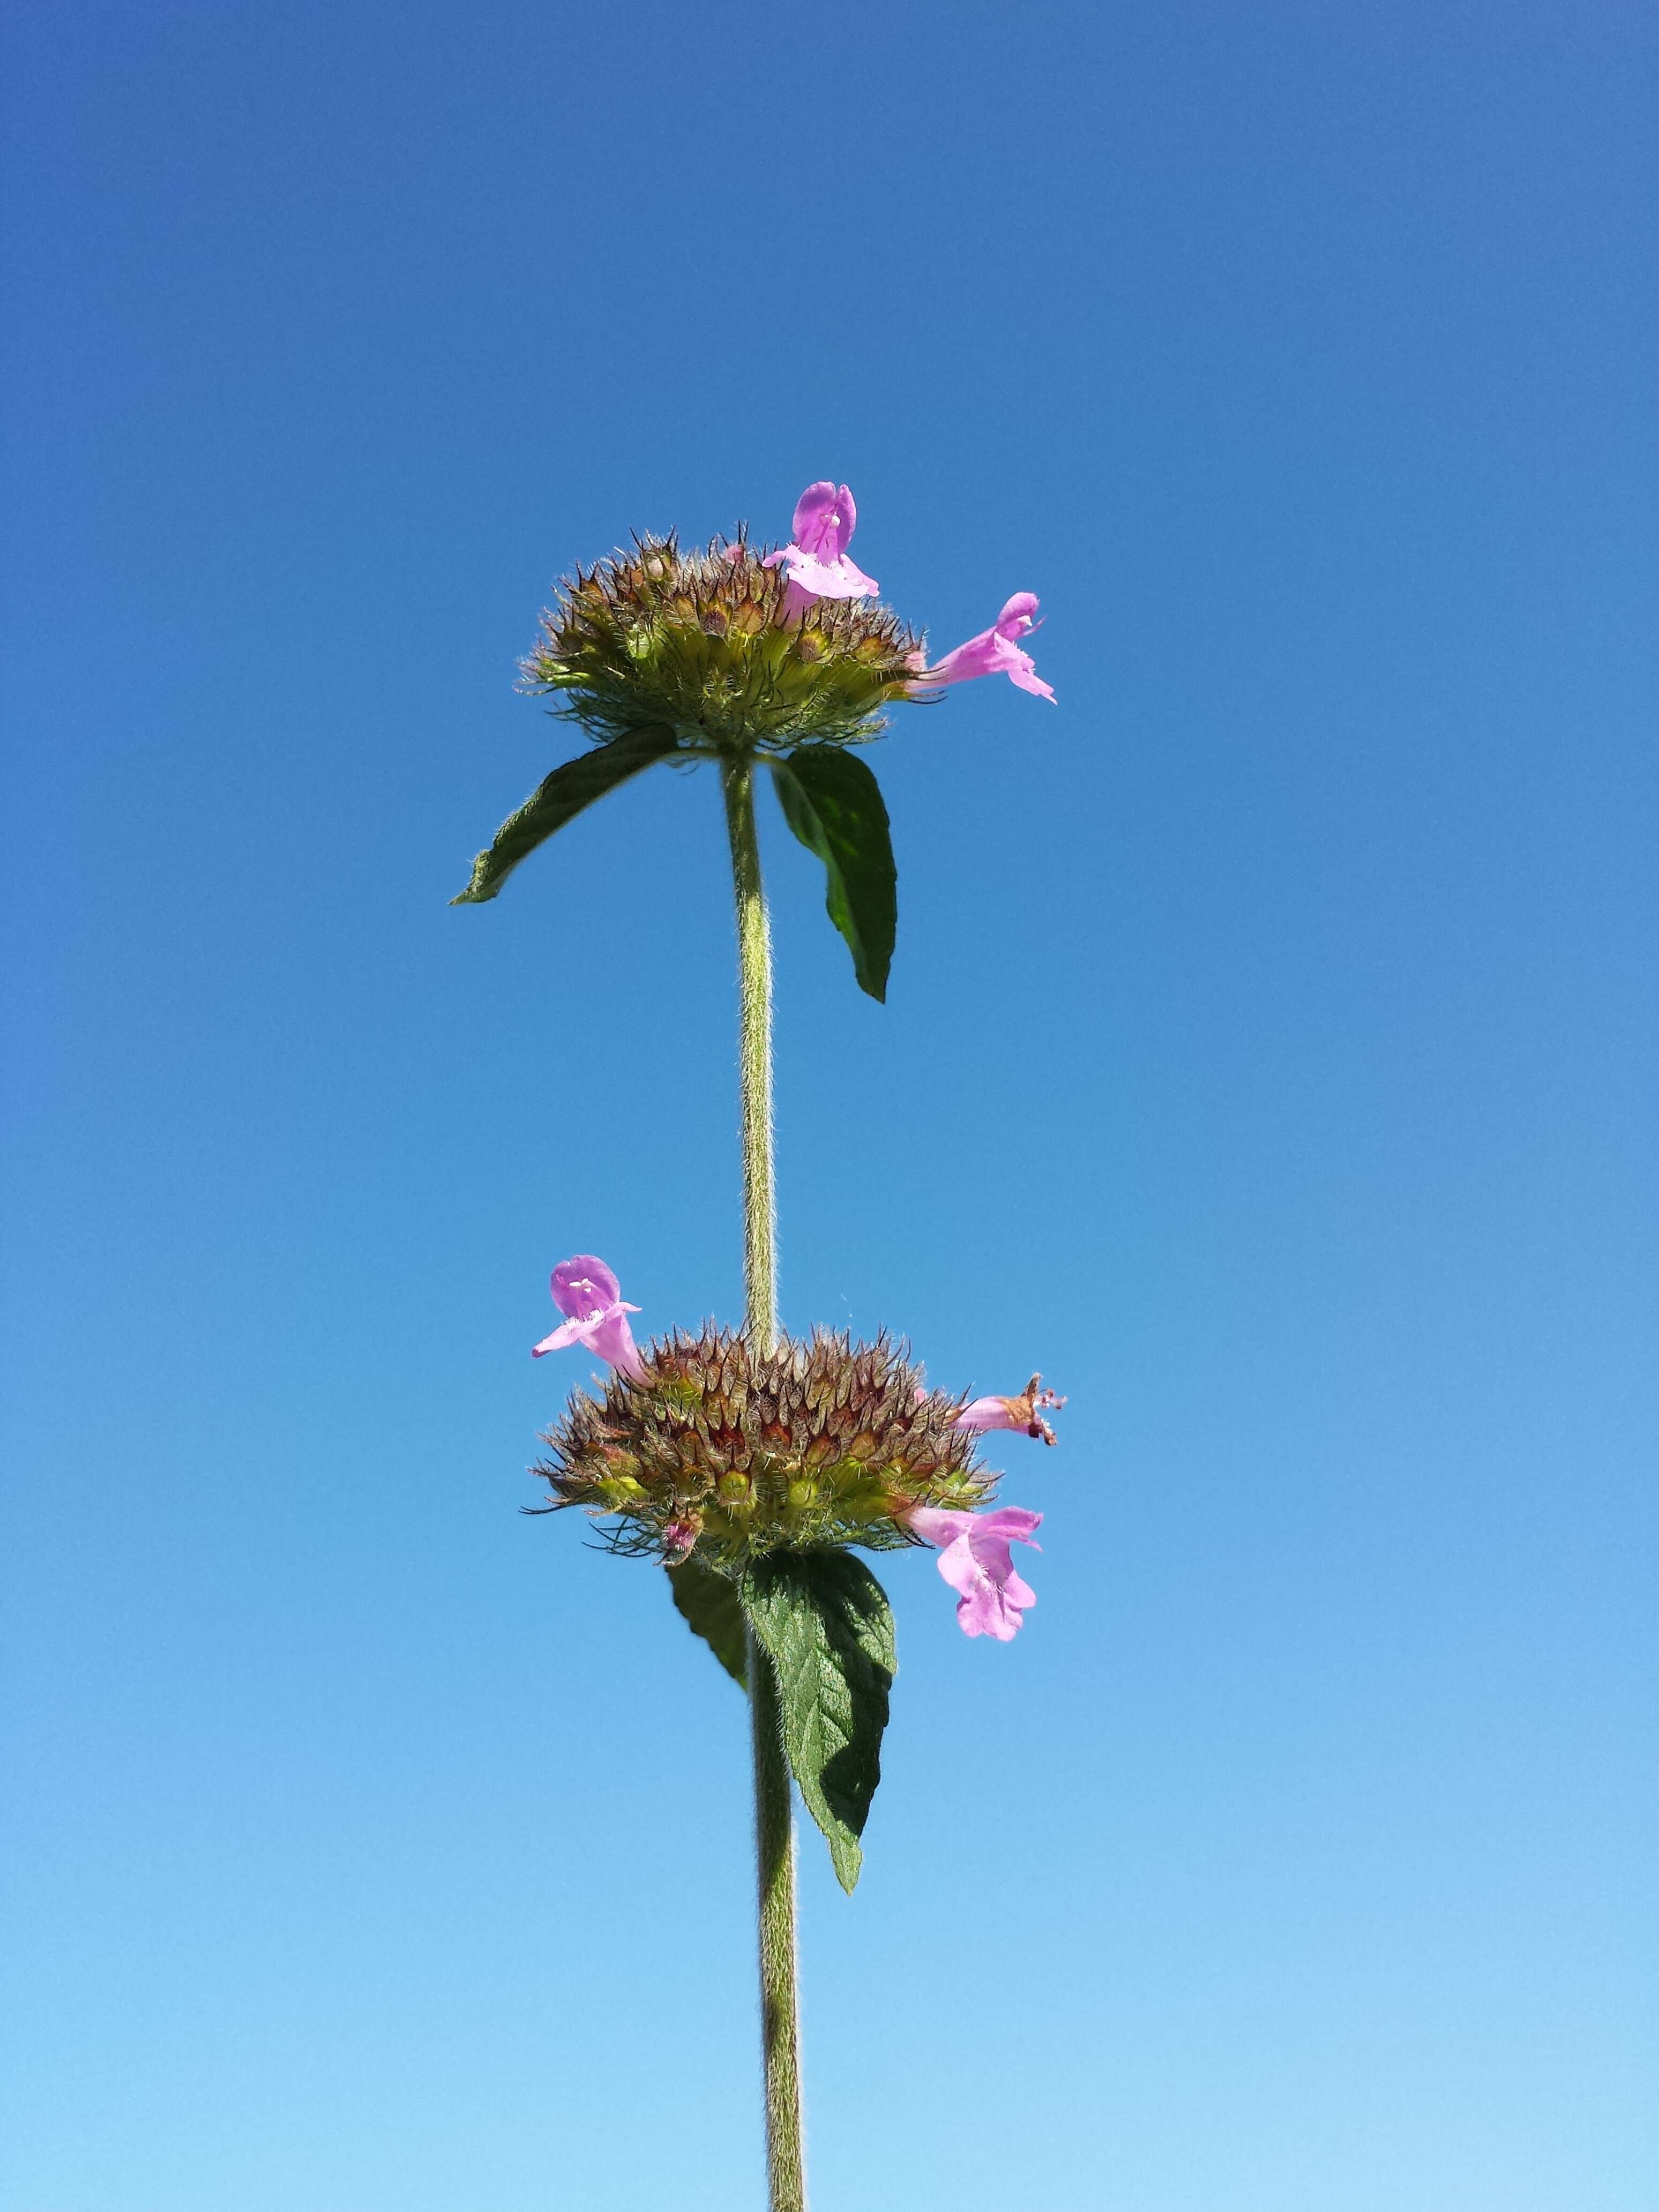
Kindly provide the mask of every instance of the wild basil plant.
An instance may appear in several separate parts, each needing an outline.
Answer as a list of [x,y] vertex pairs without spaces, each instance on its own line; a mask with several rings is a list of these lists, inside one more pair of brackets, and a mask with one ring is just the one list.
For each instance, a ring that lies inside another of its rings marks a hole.
[[552,1297],[563,1318],[534,1354],[583,1346],[610,1370],[596,1395],[579,1389],[544,1437],[548,1511],[581,1509],[615,1553],[662,1564],[678,1609],[750,1698],[755,1791],[763,2074],[770,2212],[805,2212],[791,1776],[848,1893],[856,1883],[896,1663],[893,1617],[883,1589],[857,1552],[933,1546],[967,1636],[1012,1639],[1036,1596],[1013,1565],[1012,1545],[1032,1546],[1041,1514],[994,1503],[999,1478],[978,1456],[985,1433],[1005,1429],[1054,1443],[1045,1413],[1061,1403],[1035,1374],[1019,1394],[972,1398],[931,1389],[902,1344],[824,1332],[792,1339],[778,1328],[772,1113],[770,940],[754,805],[757,777],[769,775],[789,829],[825,866],[828,909],[866,994],[884,1000],[896,929],[896,879],[885,805],[860,749],[884,733],[889,708],[938,698],[948,685],[1000,672],[1025,692],[1054,700],[1020,641],[1036,627],[1036,598],[1016,592],[990,627],[930,665],[922,638],[876,599],[878,587],[848,556],[857,513],[848,488],[821,481],[801,495],[789,544],[757,552],[744,532],[688,554],[671,538],[645,538],[564,583],[523,673],[592,743],[555,769],[478,857],[459,904],[493,900],[520,860],[594,800],[647,768],[708,762],[721,778],[732,862],[738,939],[746,1314],[742,1329],[672,1330],[640,1349],[614,1273],[596,1255],[575,1255],[552,1270]]

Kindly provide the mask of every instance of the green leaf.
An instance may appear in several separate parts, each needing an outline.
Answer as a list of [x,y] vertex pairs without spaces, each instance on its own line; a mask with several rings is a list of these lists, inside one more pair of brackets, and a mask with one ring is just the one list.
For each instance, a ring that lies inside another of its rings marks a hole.
[[893,1618],[884,1592],[866,1564],[845,1550],[775,1554],[751,1570],[744,1587],[744,1603],[758,1641],[775,1667],[780,1688],[786,1752],[805,1802],[829,1842],[835,1869],[844,1890],[852,1892],[861,1868],[860,1837],[879,1778],[879,1747],[888,1717],[890,1688],[896,1664]]
[[675,1606],[693,1632],[706,1642],[718,1661],[740,1686],[746,1686],[746,1638],[744,1617],[736,1586],[729,1577],[693,1555],[666,1569]]
[[823,860],[827,875],[827,911],[851,951],[858,983],[870,996],[884,1001],[896,929],[896,876],[886,810],[874,774],[857,755],[835,744],[800,745],[773,770],[787,824],[800,842]]
[[678,740],[669,729],[650,729],[629,732],[581,755],[552,771],[527,800],[501,826],[489,847],[477,856],[470,884],[451,903],[482,902],[495,897],[510,872],[527,854],[592,802],[624,781],[675,750]]

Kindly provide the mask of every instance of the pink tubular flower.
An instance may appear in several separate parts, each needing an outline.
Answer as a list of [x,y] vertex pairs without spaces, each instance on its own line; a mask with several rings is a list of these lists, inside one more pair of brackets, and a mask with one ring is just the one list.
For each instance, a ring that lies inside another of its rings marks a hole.
[[1066,1401],[1049,1389],[1040,1389],[1041,1374],[1033,1374],[1024,1394],[1012,1397],[986,1395],[974,1400],[964,1408],[955,1425],[958,1428],[981,1433],[994,1428],[1021,1431],[1053,1447],[1056,1441],[1053,1429],[1042,1415],[1044,1409],[1059,1409]]
[[1036,595],[1023,591],[1008,599],[994,626],[955,648],[935,667],[923,671],[923,682],[931,684],[947,684],[998,672],[1005,673],[1016,686],[1054,702],[1056,697],[1053,688],[1036,675],[1032,658],[1016,641],[1038,626],[1035,617],[1039,601]]
[[633,1380],[640,1380],[643,1371],[626,1316],[640,1308],[620,1300],[617,1279],[604,1261],[592,1255],[577,1255],[560,1263],[551,1273],[551,1294],[557,1307],[569,1318],[532,1349],[534,1358],[580,1343]]
[[822,480],[809,486],[799,498],[793,518],[792,544],[766,556],[763,566],[787,565],[792,601],[803,605],[817,598],[854,599],[876,595],[879,586],[846,556],[846,549],[856,526],[856,507],[848,488]]
[[988,1634],[1000,1641],[1011,1641],[1023,1623],[1024,1611],[1036,1602],[1036,1595],[1013,1567],[1010,1546],[1015,1540],[1038,1550],[1032,1538],[1043,1516],[1023,1509],[1004,1508],[981,1514],[916,1506],[902,1516],[907,1525],[926,1541],[939,1548],[939,1571],[959,1595],[956,1614],[963,1632],[970,1638]]

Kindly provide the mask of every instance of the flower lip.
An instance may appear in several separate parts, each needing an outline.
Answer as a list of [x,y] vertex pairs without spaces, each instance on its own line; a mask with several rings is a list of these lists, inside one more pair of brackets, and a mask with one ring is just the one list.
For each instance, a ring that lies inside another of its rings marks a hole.
[[856,506],[849,488],[823,480],[809,486],[799,499],[793,520],[793,538],[802,551],[819,561],[832,563],[842,559],[856,526]]
[[786,562],[790,583],[811,598],[851,599],[876,596],[879,585],[843,555],[827,563],[792,546],[768,557],[767,566]]
[[1024,1612],[1036,1602],[1036,1595],[1013,1566],[1010,1545],[1015,1540],[1037,1550],[1033,1535],[1043,1516],[1012,1506],[979,1513],[918,1507],[903,1515],[907,1525],[924,1540],[939,1548],[939,1572],[959,1593],[956,1615],[963,1633],[972,1638],[988,1634],[1000,1641],[1010,1641],[1023,1624]]
[[614,1273],[603,1261],[592,1255],[577,1255],[560,1263],[551,1273],[551,1294],[561,1312],[574,1319],[581,1319],[620,1300],[619,1285]]
[[764,556],[763,567],[784,565],[794,592],[814,598],[851,599],[876,596],[880,587],[848,557],[846,550],[856,526],[856,506],[849,488],[823,479],[807,487],[798,501],[793,520],[793,538],[790,544]]

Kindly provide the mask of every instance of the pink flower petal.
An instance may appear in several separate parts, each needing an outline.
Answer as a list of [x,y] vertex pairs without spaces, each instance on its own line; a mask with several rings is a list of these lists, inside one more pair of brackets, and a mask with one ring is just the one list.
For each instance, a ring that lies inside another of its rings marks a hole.
[[793,546],[786,550],[790,584],[816,598],[849,599],[876,595],[880,586],[843,556],[828,563]]
[[642,1379],[644,1372],[625,1314],[631,1310],[617,1304],[592,1322],[591,1348],[602,1358],[635,1381]]
[[964,1531],[941,1551],[937,1565],[939,1572],[947,1583],[970,1600],[978,1595],[981,1586],[988,1578],[974,1555],[969,1534]]
[[998,641],[994,631],[981,633],[951,651],[938,665],[924,672],[925,680],[931,684],[948,684],[976,678],[992,672],[996,664],[995,651]]
[[551,1273],[551,1294],[559,1310],[572,1318],[580,1318],[616,1303],[620,1294],[617,1278],[603,1261],[591,1255],[577,1255],[560,1263]]
[[1019,1425],[1012,1417],[1008,1400],[998,1396],[988,1395],[976,1398],[967,1406],[953,1425],[956,1428],[981,1434],[993,1429],[1012,1428]]
[[1006,1602],[1023,1611],[1036,1604],[1036,1594],[1012,1565],[1001,1585]]
[[575,1343],[586,1341],[586,1322],[570,1321],[556,1328],[552,1333],[532,1347],[532,1356],[538,1358],[550,1352],[564,1349]]
[[879,586],[847,556],[846,550],[856,526],[856,507],[849,488],[823,480],[807,487],[798,501],[793,518],[793,543],[764,556],[763,566],[773,567],[787,562],[791,590],[785,608],[785,620],[798,617],[805,605],[819,598],[850,599],[877,595]]
[[[967,1577],[954,1572],[945,1577],[961,1593],[956,1610],[959,1627],[970,1638],[987,1634],[1000,1641],[1011,1641],[1023,1623],[1023,1602],[1031,1602],[1030,1589],[1011,1569],[1000,1577],[972,1559],[967,1540],[951,1549],[969,1554],[971,1571]],[[940,1572],[945,1573],[948,1553],[940,1561]],[[1016,1592],[1024,1592],[1024,1601]]]
[[534,1358],[580,1343],[635,1380],[641,1379],[644,1371],[626,1316],[641,1308],[620,1298],[617,1278],[603,1261],[592,1255],[577,1255],[560,1263],[552,1273],[551,1291],[555,1302],[569,1318],[532,1349]]
[[1042,1524],[1043,1515],[1016,1507],[1005,1507],[970,1516],[973,1523],[969,1534],[977,1552],[983,1548],[987,1557],[999,1557],[1006,1569],[1009,1555],[1007,1545],[1015,1540],[1035,1549],[1041,1549],[1033,1540],[1035,1530]]
[[970,1512],[916,1506],[903,1515],[904,1522],[928,1543],[937,1547],[947,1546],[971,1527],[974,1516]]
[[1005,672],[1015,685],[1028,692],[1057,703],[1054,689],[1036,674],[1034,664],[1030,655],[1019,651],[1012,665],[1006,665]]
[[1030,1544],[1042,1516],[1018,1508],[1005,1508],[981,1515],[916,1507],[902,1516],[908,1526],[927,1541],[943,1547],[938,1564],[941,1577],[959,1593],[956,1615],[963,1632],[971,1638],[987,1634],[1000,1641],[1010,1641],[1022,1624],[1024,1611],[1036,1602],[1036,1595],[1012,1565],[1011,1541]]
[[793,537],[800,551],[814,559],[832,564],[839,561],[855,529],[856,509],[849,488],[823,480],[809,486],[798,501],[793,521]]

